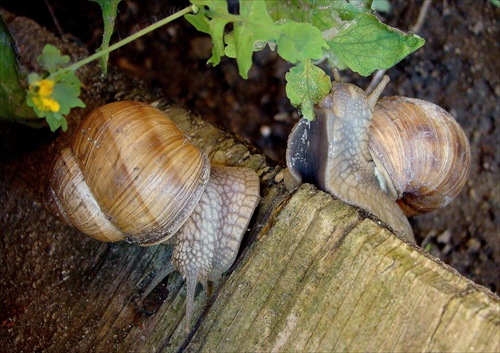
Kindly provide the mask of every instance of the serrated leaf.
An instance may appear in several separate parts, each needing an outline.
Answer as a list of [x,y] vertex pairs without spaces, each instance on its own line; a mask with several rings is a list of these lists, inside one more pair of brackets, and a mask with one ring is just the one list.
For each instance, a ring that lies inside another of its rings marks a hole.
[[328,44],[334,54],[346,65],[352,70],[364,76],[368,76],[374,71],[378,69],[386,69],[392,67],[409,54],[419,48],[425,43],[424,39],[412,33],[407,34],[394,28],[388,26],[380,22],[374,15],[368,14],[363,14],[345,24],[332,39],[328,41]]
[[224,41],[226,44],[226,46],[224,50],[225,55],[231,58],[236,58],[236,51],[234,43],[234,37],[233,33],[229,33],[224,36]]
[[55,100],[60,103],[60,109],[58,113],[65,115],[69,113],[72,108],[77,107],[85,107],[85,104],[78,98],[80,94],[81,84],[79,80],[76,76],[74,71],[66,71],[57,77],[56,83],[53,90],[52,97]]
[[194,15],[189,14],[184,16],[196,29],[211,36],[213,45],[212,54],[207,63],[211,63],[215,66],[219,64],[221,58],[224,54],[224,42],[223,40],[225,25],[231,21],[226,2],[225,1],[211,0],[192,0],[191,3],[199,7],[199,12]]
[[234,23],[234,28],[233,32],[234,38],[234,47],[240,75],[246,79],[248,76],[248,72],[252,64],[252,55],[256,42],[264,42],[276,40],[279,34],[276,30],[277,25],[273,21],[267,12],[265,3],[261,1],[246,1],[240,3],[240,16],[241,20]]
[[66,55],[61,55],[60,50],[53,46],[49,44],[44,46],[42,53],[37,59],[37,61],[41,67],[45,70],[49,72],[53,72],[59,68],[65,66],[70,61],[70,57]]
[[62,114],[58,113],[49,112],[45,117],[46,120],[52,132],[56,131],[60,126],[64,132],[67,130],[67,122],[65,118]]
[[286,90],[287,95],[291,102],[296,107],[300,107],[303,117],[309,120],[314,120],[314,105],[329,93],[332,85],[330,79],[323,70],[313,64],[310,60],[306,60],[298,65],[291,68],[285,77],[287,81]]
[[59,83],[54,86],[54,91],[52,95],[53,99],[60,103],[60,108],[59,113],[65,115],[69,113],[72,108],[77,107],[85,107],[85,104],[72,92],[74,88],[72,85],[66,82],[62,82],[64,83]]

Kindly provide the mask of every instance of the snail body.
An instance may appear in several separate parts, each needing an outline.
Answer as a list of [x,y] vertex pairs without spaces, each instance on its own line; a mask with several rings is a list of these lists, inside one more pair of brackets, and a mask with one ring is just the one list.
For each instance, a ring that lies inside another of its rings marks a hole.
[[464,186],[470,167],[470,148],[464,133],[452,117],[445,111],[432,103],[403,97],[378,99],[389,79],[385,77],[373,93],[367,96],[359,87],[347,83],[333,82],[331,93],[320,102],[315,112],[316,120],[312,122],[301,119],[289,135],[286,159],[291,175],[299,182],[306,181],[315,183],[318,187],[345,202],[367,211],[387,224],[394,232],[410,242],[414,242],[413,233],[405,214],[410,215],[427,212],[443,207],[451,201]]
[[207,288],[206,282],[218,279],[231,265],[237,254],[241,240],[259,200],[259,178],[253,170],[246,168],[211,166],[205,153],[193,145],[189,141],[168,117],[160,111],[144,103],[125,101],[108,104],[93,111],[85,119],[68,147],[56,158],[51,172],[47,206],[57,216],[84,233],[101,241],[118,241],[123,240],[145,246],[166,242],[174,243],[173,266],[169,265],[154,282],[157,283],[176,268],[186,277],[188,286],[186,327],[189,327],[196,283],[200,281]]

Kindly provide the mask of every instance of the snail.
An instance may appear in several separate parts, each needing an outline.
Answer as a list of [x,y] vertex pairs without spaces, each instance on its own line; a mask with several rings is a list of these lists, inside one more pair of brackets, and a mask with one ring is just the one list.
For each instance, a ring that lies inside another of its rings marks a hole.
[[164,113],[146,104],[131,101],[109,103],[93,111],[85,118],[72,140],[71,144],[58,155],[51,170],[46,206],[54,214],[87,235],[102,241],[111,242],[123,240],[145,246],[166,242],[174,243],[172,262],[164,267],[146,291],[146,295],[164,277],[176,269],[186,278],[187,285],[186,302],[186,330],[190,325],[196,284],[199,280],[207,291],[207,281],[217,280],[234,262],[243,236],[260,199],[260,180],[253,170],[246,168],[210,165],[207,155],[191,143]]
[[394,232],[410,242],[415,243],[412,229],[406,217],[431,211],[446,206],[461,190],[465,184],[470,168],[470,149],[468,141],[463,131],[451,115],[437,105],[421,100],[402,97],[390,97],[378,99],[389,79],[386,75],[383,80],[368,97],[363,90],[352,84],[334,81],[330,94],[321,101],[315,111],[316,120],[311,122],[301,118],[289,136],[286,155],[286,162],[291,176],[299,183],[303,181],[315,183],[318,187],[348,204],[361,208],[387,224]]

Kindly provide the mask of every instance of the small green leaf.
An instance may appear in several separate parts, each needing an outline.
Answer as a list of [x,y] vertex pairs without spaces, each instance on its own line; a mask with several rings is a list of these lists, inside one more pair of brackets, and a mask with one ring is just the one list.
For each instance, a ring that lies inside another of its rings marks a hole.
[[60,50],[53,46],[48,44],[43,47],[42,55],[37,58],[37,61],[42,68],[50,73],[53,72],[69,63],[70,57],[66,55],[61,55]]
[[52,132],[56,131],[60,126],[63,131],[67,131],[67,122],[65,118],[62,114],[58,113],[48,112],[45,117],[46,120]]
[[[104,26],[103,37],[101,46],[98,50],[106,50],[109,46],[110,40],[114,30],[114,25],[117,14],[117,7],[121,0],[90,0],[98,3],[101,7],[102,15]],[[109,54],[106,54],[100,58],[100,66],[103,73],[107,73],[107,63],[109,58]]]
[[59,113],[65,115],[69,113],[72,108],[77,107],[85,107],[85,104],[78,98],[80,94],[81,83],[75,75],[75,71],[67,71],[58,77],[53,91],[52,98],[60,103],[60,108]]
[[34,72],[33,72],[29,74],[28,74],[27,78],[28,82],[30,85],[35,82],[38,81],[42,80],[42,78],[38,73]]
[[240,3],[240,20],[235,22],[233,31],[235,51],[240,75],[246,79],[248,76],[248,72],[252,64],[252,54],[256,43],[276,40],[279,34],[276,30],[277,25],[273,21],[267,12],[264,1],[246,1]]
[[224,44],[223,39],[225,26],[232,20],[230,15],[227,9],[227,5],[226,1],[212,0],[192,0],[191,3],[199,7],[199,12],[194,15],[189,14],[184,16],[196,29],[211,36],[213,44],[212,55],[207,63],[211,63],[215,66],[219,64],[221,58],[224,54]]
[[287,22],[277,26],[281,34],[277,41],[279,55],[284,59],[294,64],[307,59],[320,59],[323,55],[323,50],[328,48],[327,42],[323,39],[321,31],[317,28],[311,25],[306,23]]
[[344,25],[328,43],[333,53],[347,66],[354,71],[364,76],[368,76],[374,71],[378,69],[386,69],[395,65],[410,53],[421,47],[425,42],[423,38],[411,33],[407,34],[394,28],[392,28],[380,22],[374,15],[368,14],[362,14]]
[[332,85],[330,79],[323,70],[313,64],[310,60],[307,60],[290,69],[286,76],[287,83],[286,88],[286,93],[292,104],[296,107],[300,107],[303,117],[309,120],[314,120],[314,104],[318,102],[329,93]]
[[231,58],[236,58],[236,51],[234,41],[234,37],[233,33],[229,33],[224,36],[224,41],[226,44],[226,46],[224,50],[225,55]]

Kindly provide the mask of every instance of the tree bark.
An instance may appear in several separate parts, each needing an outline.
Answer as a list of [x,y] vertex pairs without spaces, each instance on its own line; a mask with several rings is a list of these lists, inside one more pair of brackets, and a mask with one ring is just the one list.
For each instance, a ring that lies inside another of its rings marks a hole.
[[144,304],[136,300],[148,274],[170,258],[170,246],[141,247],[125,243],[101,243],[56,220],[43,209],[41,202],[43,183],[54,155],[68,143],[70,133],[62,134],[55,140],[45,131],[35,131],[3,123],[0,165],[0,186],[1,274],[0,347],[9,352],[77,352],[276,351],[500,351],[500,301],[498,296],[466,279],[419,248],[406,243],[372,220],[366,219],[357,210],[306,184],[289,193],[282,183],[282,169],[239,142],[234,136],[224,133],[146,90],[117,72],[104,79],[90,71],[85,76],[87,110],[77,109],[72,113],[70,127],[75,130],[81,117],[93,107],[115,99],[133,99],[155,104],[171,116],[192,141],[207,152],[213,163],[251,167],[261,176],[262,197],[235,265],[216,285],[211,299],[198,286],[191,332],[184,332],[185,290],[183,279],[176,273],[154,290]]

